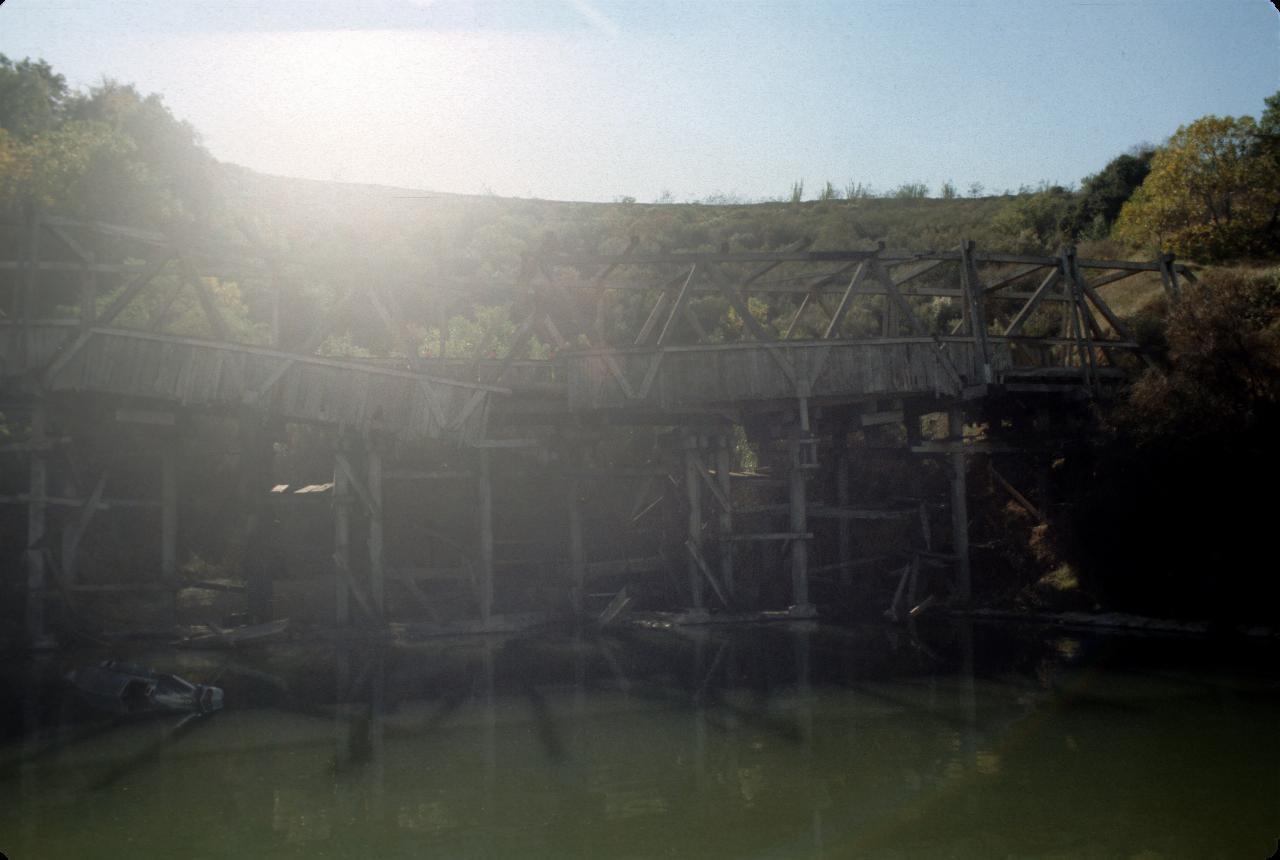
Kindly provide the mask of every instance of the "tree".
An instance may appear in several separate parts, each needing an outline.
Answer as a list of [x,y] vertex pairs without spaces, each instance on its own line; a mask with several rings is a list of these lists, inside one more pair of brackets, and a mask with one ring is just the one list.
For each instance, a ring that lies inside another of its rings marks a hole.
[[47,62],[27,59],[16,63],[0,53],[0,126],[16,138],[24,140],[51,129],[59,121],[64,102],[68,92],[64,78],[54,72]]
[[1179,129],[1153,156],[1149,175],[1121,211],[1115,230],[1120,237],[1142,245],[1158,245],[1179,254],[1205,260],[1223,260],[1234,256],[1265,255],[1275,253],[1280,206],[1280,164],[1263,154],[1265,138],[1252,117],[1221,117],[1209,115]]
[[998,233],[1013,241],[1014,249],[1026,252],[1043,252],[1053,250],[1069,237],[1068,225],[1077,204],[1076,195],[1061,186],[1048,186],[1037,192],[1021,194],[1008,203],[991,221],[992,228]]
[[1073,237],[1102,238],[1108,235],[1123,206],[1143,183],[1150,171],[1150,165],[1155,152],[1154,148],[1145,146],[1115,158],[1098,173],[1083,179],[1080,200],[1068,223],[1068,231]]

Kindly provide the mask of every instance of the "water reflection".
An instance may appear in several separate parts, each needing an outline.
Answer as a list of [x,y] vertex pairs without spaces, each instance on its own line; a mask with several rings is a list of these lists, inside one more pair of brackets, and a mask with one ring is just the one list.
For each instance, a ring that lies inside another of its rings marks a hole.
[[6,741],[0,751],[0,850],[20,857],[159,856],[735,857],[1096,856],[1101,857],[1268,856],[1280,826],[1280,705],[1270,648],[1205,656],[1205,644],[1019,637],[965,626],[849,629],[794,625],[438,641],[390,647],[296,647],[235,654],[160,651],[117,655],[226,688],[226,711],[208,716],[128,718],[91,712],[54,681],[69,667],[102,658],[91,653],[4,667]]

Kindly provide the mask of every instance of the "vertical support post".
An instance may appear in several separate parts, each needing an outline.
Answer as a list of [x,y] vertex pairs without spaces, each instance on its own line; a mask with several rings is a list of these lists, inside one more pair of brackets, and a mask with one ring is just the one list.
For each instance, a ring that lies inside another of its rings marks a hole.
[[[966,453],[959,450],[954,450],[948,455],[951,462],[951,504],[954,554],[956,558],[959,600],[964,605],[968,605],[972,595],[969,547],[966,475]],[[963,443],[963,410],[954,405],[949,412],[949,434],[952,445],[957,448]]]
[[1068,285],[1072,301],[1070,305],[1073,315],[1073,327],[1079,338],[1077,347],[1081,354],[1086,386],[1096,395],[1099,389],[1099,385],[1096,375],[1096,356],[1093,342],[1088,325],[1086,301],[1083,285],[1083,278],[1076,259],[1076,249],[1071,245],[1064,252],[1064,266],[1069,277]]
[[732,503],[731,474],[733,458],[732,435],[726,432],[719,437],[716,449],[716,473],[718,486],[726,503],[719,511],[717,527],[720,540],[719,560],[722,583],[728,595],[732,598],[735,594],[733,543],[727,539],[732,535]]
[[1173,265],[1174,255],[1166,252],[1159,255],[1158,260],[1163,287],[1171,302],[1176,302],[1180,297],[1180,288],[1178,283],[1176,270]]
[[[583,512],[581,498],[581,479],[575,474],[568,484],[568,548],[572,583],[571,594],[571,601],[574,611],[579,614],[582,610],[585,591],[586,556],[583,535]],[[575,458],[571,462],[580,467],[580,462]]]
[[374,442],[370,441],[367,446],[367,487],[373,506],[369,514],[369,532],[368,541],[370,586],[373,605],[380,618],[385,618],[385,586],[383,550],[384,542],[384,519],[385,507],[383,498],[382,475],[382,454]]
[[79,302],[80,327],[85,329],[92,325],[96,315],[97,283],[96,278],[96,272],[93,267],[95,263],[95,256],[92,252],[88,252],[83,261],[84,267],[82,271]]
[[439,338],[439,356],[442,360],[447,357],[448,334],[448,324],[447,307],[443,295],[437,299],[438,332]]
[[697,434],[691,433],[685,436],[684,445],[685,481],[688,508],[687,519],[687,538],[690,548],[686,551],[688,576],[692,607],[696,612],[704,609],[703,598],[702,576],[694,551],[701,552],[702,515],[701,498],[701,479],[697,466],[697,459],[699,455]]
[[281,347],[281,332],[280,309],[281,300],[280,293],[280,281],[278,264],[272,261],[270,281],[271,303],[270,330],[270,343],[272,347],[277,349]]
[[19,366],[25,368],[32,345],[31,323],[36,315],[36,290],[38,285],[41,223],[40,212],[34,208],[28,215],[28,225],[26,271],[23,286],[21,306],[21,316],[22,330],[20,338],[21,362]]
[[27,589],[26,622],[28,642],[34,648],[46,647],[51,644],[45,629],[45,569],[43,544],[46,530],[47,466],[46,408],[44,403],[37,403],[31,409],[28,453],[29,461],[29,490],[26,555]]
[[[835,482],[836,504],[842,511],[850,506],[850,456],[848,443],[849,425],[842,421],[835,425],[833,432],[833,446],[835,450]],[[838,519],[838,539],[839,581],[847,594],[852,587],[852,531],[850,522],[843,516]]]
[[492,508],[492,483],[490,451],[481,447],[478,451],[478,501],[480,574],[479,589],[479,603],[482,623],[487,626],[492,615],[494,558]]
[[161,506],[161,525],[160,567],[162,578],[167,582],[172,583],[176,577],[177,569],[178,495],[178,439],[175,433],[170,433],[162,443],[160,454],[161,476],[160,498]]
[[993,381],[985,309],[985,301],[983,289],[977,273],[975,257],[976,243],[972,240],[965,240],[961,245],[962,269],[962,281],[967,303],[971,308],[971,332],[973,339],[975,369],[981,383],[988,384]]
[[350,624],[350,587],[348,581],[350,574],[350,519],[351,489],[349,485],[346,440],[340,437],[335,455],[334,486],[334,548],[336,623],[341,626]]
[[[808,560],[808,542],[799,536],[807,530],[806,469],[802,468],[800,445],[802,428],[792,425],[789,442],[790,455],[789,487],[790,531],[796,536],[791,541],[792,614],[803,617],[812,616],[814,611],[809,599]],[[802,408],[802,415],[807,415],[807,403]]]

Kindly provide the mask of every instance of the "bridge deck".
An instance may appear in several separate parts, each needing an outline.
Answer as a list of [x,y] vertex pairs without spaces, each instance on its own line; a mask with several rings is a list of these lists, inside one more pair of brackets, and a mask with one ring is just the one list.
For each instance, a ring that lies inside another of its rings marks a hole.
[[286,419],[345,426],[354,429],[379,429],[407,439],[443,439],[465,443],[484,437],[491,395],[509,393],[509,389],[450,379],[368,363],[298,355],[267,348],[123,329],[93,328],[82,330],[66,324],[31,324],[24,345],[21,327],[0,325],[0,351],[4,356],[4,376],[37,373],[44,389],[50,392],[83,392],[120,395],[200,408],[238,408],[250,404]]

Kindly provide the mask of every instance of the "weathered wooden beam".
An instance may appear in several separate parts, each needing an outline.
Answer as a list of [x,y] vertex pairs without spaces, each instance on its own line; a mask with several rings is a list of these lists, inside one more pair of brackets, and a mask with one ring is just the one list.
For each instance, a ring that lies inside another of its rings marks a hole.
[[583,599],[585,592],[587,560],[583,532],[583,518],[582,489],[580,480],[576,477],[569,480],[567,493],[568,535],[568,550],[571,584],[571,601],[575,612],[581,612],[583,608]]
[[674,333],[677,320],[682,318],[683,310],[688,301],[691,294],[690,286],[697,270],[696,265],[691,267],[677,295],[672,308],[658,338],[656,345],[659,349],[663,348],[670,340]]
[[478,502],[479,558],[478,583],[480,614],[482,623],[487,626],[490,622],[492,615],[494,588],[493,578],[494,568],[494,535],[493,531],[491,455],[487,449],[480,449],[477,453],[477,488]]
[[230,328],[217,305],[215,298],[202,278],[191,265],[185,257],[180,259],[180,265],[184,278],[194,289],[203,314],[215,338],[222,341],[227,341],[231,340]]
[[742,296],[718,268],[710,267],[709,272],[720,293],[725,297],[742,321],[744,326],[755,341],[771,341],[777,338],[754,317]]
[[[791,534],[808,533],[808,520],[806,502],[807,469],[803,467],[800,446],[805,443],[801,436],[801,427],[792,427],[789,440],[790,455],[789,484],[789,520]],[[791,546],[792,604],[794,611],[807,614],[813,613],[809,595],[808,547],[804,540],[796,540]],[[807,405],[802,405],[802,416],[807,422]]]
[[172,580],[177,576],[179,504],[178,479],[178,451],[179,441],[174,435],[162,441],[160,447],[160,512],[160,575],[166,580]]
[[30,440],[37,443],[28,455],[29,483],[29,501],[27,505],[26,564],[26,638],[31,647],[43,647],[47,645],[45,621],[45,555],[43,545],[46,528],[46,501],[48,477],[46,454],[39,445],[44,439],[47,428],[46,406],[38,402],[30,411]]
[[733,548],[724,539],[732,533],[733,520],[731,473],[733,456],[732,437],[726,434],[718,437],[716,449],[716,477],[719,487],[718,497],[726,501],[718,512],[717,525],[717,532],[720,539],[719,556],[721,580],[730,599],[734,597],[736,591],[735,582]]
[[671,300],[670,293],[664,290],[659,296],[652,307],[634,342],[635,346],[646,346],[659,319]]
[[987,320],[984,300],[985,292],[979,278],[974,257],[977,248],[972,240],[965,240],[961,246],[961,282],[970,310],[971,334],[974,340],[975,362],[978,366],[979,381],[984,384],[993,382],[990,347],[988,341]]
[[1016,314],[1004,331],[1004,336],[1009,337],[1017,335],[1031,315],[1045,298],[1052,287],[1062,276],[1061,268],[1056,268],[1044,278],[1031,297]]
[[983,286],[983,292],[987,294],[993,293],[1019,280],[1028,274],[1038,271],[1045,267],[1038,264],[1032,264],[991,283]]
[[340,448],[335,452],[333,504],[334,516],[334,545],[332,557],[334,562],[336,622],[340,627],[350,624],[350,596],[353,584],[350,575],[350,468],[345,463],[347,454],[339,441]]
[[962,606],[971,603],[972,589],[969,551],[969,528],[967,502],[967,462],[966,451],[963,447],[963,413],[958,407],[949,409],[949,441],[955,446],[949,455],[951,468],[950,472],[953,549],[957,560],[958,598]]
[[386,615],[385,594],[384,536],[382,454],[375,444],[366,443],[366,454],[367,490],[372,503],[369,510],[368,535],[369,570],[371,602],[378,618],[385,619]]
[[[703,579],[711,586],[713,592],[722,605],[726,608],[730,608],[730,601],[724,589],[718,581],[704,557],[698,544],[691,539],[685,541],[686,550],[689,554],[691,567],[702,575]],[[701,605],[695,605],[695,609],[701,609]]]
[[782,532],[737,533],[726,538],[726,540],[734,542],[794,541],[812,540],[814,536],[813,532],[801,531]]
[[684,441],[685,484],[687,508],[687,534],[685,545],[689,552],[688,571],[691,605],[695,611],[703,610],[703,599],[701,569],[699,564],[702,535],[702,513],[700,489],[701,483],[698,467],[697,437],[689,434]]
[[1044,522],[1046,518],[1039,508],[1032,503],[1027,497],[1020,492],[997,470],[993,464],[988,463],[990,474],[998,486],[1005,490],[1016,503],[1040,522]]
[[797,324],[808,307],[815,294],[812,292],[806,292],[803,296],[802,300],[794,315],[788,324],[782,336],[782,340],[789,340]]
[[856,291],[869,272],[872,264],[867,260],[858,266],[845,289],[837,306],[832,314],[827,327],[823,335],[824,339],[831,339],[837,336],[840,325],[847,314]]

